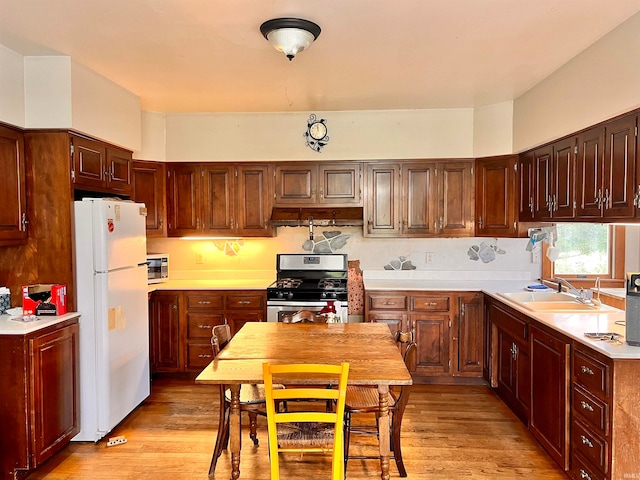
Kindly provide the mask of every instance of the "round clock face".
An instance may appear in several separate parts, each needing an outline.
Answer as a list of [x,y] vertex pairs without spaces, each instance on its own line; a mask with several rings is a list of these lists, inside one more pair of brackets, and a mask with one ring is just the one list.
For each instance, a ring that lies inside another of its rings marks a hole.
[[325,124],[321,122],[313,122],[309,128],[309,133],[312,138],[316,140],[319,140],[325,137],[327,133],[327,128]]

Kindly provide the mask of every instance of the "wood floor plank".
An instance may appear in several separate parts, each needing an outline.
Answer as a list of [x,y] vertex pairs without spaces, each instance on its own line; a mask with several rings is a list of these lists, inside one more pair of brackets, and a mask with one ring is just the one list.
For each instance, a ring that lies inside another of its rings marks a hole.
[[[506,479],[566,480],[564,473],[557,467],[523,425],[486,386],[415,385],[412,391],[403,424],[403,453],[409,480]],[[190,380],[160,379],[153,382],[151,396],[108,436],[126,435],[127,443],[106,448],[106,438],[97,443],[73,443],[29,476],[28,480],[208,480],[207,474],[216,433],[218,413],[217,386],[196,385]],[[248,428],[243,428],[243,446],[241,462],[241,479],[269,480],[266,420],[259,417],[258,435],[261,443],[255,448],[248,438]],[[307,454],[301,458],[297,455],[282,456],[281,478],[316,480],[330,478],[330,458]],[[379,478],[379,463],[375,460],[350,460],[346,477],[350,480]],[[351,452],[367,454],[377,451],[375,436],[353,436]],[[225,451],[219,461],[215,479],[230,479],[230,454]],[[395,463],[391,461],[391,478],[399,478]]]

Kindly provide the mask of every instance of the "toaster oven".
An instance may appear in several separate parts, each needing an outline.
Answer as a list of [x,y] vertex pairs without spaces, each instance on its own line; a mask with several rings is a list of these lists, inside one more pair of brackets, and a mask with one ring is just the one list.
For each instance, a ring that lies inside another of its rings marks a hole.
[[169,254],[148,254],[147,257],[148,283],[151,284],[168,281],[169,277]]

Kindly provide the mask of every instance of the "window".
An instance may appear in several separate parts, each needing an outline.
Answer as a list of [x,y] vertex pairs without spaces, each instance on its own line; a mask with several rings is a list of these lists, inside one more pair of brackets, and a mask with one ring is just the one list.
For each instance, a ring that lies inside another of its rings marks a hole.
[[551,262],[546,256],[546,252],[549,247],[547,241],[543,246],[543,260],[542,271],[544,280],[552,280],[557,277],[569,279],[577,286],[582,286],[580,280],[584,280],[584,286],[591,286],[595,277],[609,280],[602,285],[613,286],[620,286],[624,285],[625,245],[625,226],[583,223],[576,222],[572,223],[557,223],[557,238],[555,244],[560,251],[558,258],[555,262]]

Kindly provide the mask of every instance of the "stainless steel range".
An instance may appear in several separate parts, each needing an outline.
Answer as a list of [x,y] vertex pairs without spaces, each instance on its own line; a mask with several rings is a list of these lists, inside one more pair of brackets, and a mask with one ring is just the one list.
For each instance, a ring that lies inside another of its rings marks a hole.
[[347,289],[348,263],[346,254],[319,254],[315,255],[299,254],[278,254],[276,259],[277,267],[277,280],[267,288],[267,321],[282,321],[283,315],[289,315],[303,309],[319,312],[332,301],[335,308],[336,315],[341,323],[348,323],[348,293]]

